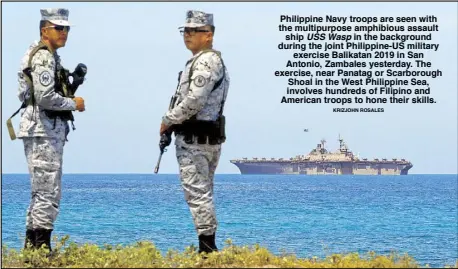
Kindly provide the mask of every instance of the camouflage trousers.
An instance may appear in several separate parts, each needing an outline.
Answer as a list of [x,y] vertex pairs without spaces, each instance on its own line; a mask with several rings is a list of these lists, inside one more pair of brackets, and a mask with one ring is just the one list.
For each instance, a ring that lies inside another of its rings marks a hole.
[[186,144],[177,135],[176,144],[176,154],[179,166],[181,184],[184,191],[185,199],[189,207],[194,223],[198,235],[206,235],[215,234],[217,227],[217,222],[213,194],[214,176],[219,160],[221,152],[221,145],[200,145],[195,143],[190,145]]
[[61,197],[61,186],[63,151],[65,141],[64,139],[48,137],[24,137],[23,140],[25,153],[27,160],[31,183],[31,201],[27,210],[26,221],[26,229],[53,229],[55,221],[59,212],[59,208]]

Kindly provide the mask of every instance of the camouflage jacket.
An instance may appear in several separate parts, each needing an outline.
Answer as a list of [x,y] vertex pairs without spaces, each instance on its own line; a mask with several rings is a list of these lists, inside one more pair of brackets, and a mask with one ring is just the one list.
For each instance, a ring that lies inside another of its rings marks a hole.
[[[47,117],[44,111],[45,109],[52,110],[76,110],[76,103],[70,98],[64,97],[54,91],[55,82],[55,70],[62,68],[60,58],[56,52],[53,54],[46,50],[39,50],[34,56],[31,63],[31,73],[33,80],[35,102],[35,106],[28,105],[22,113],[17,138],[42,136],[43,137],[55,137],[64,139],[69,129],[68,123],[63,121],[58,117],[56,121]],[[39,44],[36,40],[27,50],[22,59],[20,68],[18,72],[18,80],[19,84],[18,93],[18,97],[21,102],[30,97],[30,92],[22,71],[27,67],[30,51]]]

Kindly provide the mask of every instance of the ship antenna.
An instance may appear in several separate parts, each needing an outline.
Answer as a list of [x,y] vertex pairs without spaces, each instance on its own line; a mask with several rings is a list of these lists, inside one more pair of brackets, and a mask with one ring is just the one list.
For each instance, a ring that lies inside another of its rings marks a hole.
[[339,137],[338,141],[339,139],[340,148],[342,148],[343,139],[341,137],[339,132]]

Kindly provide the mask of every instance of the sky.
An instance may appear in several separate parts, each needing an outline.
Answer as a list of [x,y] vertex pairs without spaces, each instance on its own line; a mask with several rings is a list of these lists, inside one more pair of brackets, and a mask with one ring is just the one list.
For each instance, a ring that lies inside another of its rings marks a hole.
[[[413,163],[412,174],[457,174],[457,3],[360,3],[356,2],[346,3],[241,3],[237,2],[217,3],[200,2],[172,3],[92,3],[12,3],[2,3],[2,98],[1,102],[2,120],[2,173],[28,173],[22,140],[10,141],[5,122],[20,105],[17,95],[17,74],[21,58],[31,43],[39,38],[40,7],[64,7],[70,10],[69,20],[73,25],[66,46],[58,50],[64,66],[72,71],[78,63],[85,63],[88,68],[87,80],[78,90],[78,94],[85,99],[86,112],[75,112],[75,131],[71,131],[64,152],[64,173],[152,173],[159,156],[159,126],[177,84],[177,75],[191,55],[185,47],[177,27],[184,23],[186,11],[191,9],[213,13],[216,29],[214,47],[221,52],[232,79],[225,108],[227,137],[216,173],[223,174],[239,174],[237,167],[230,163],[231,159],[247,157],[286,158],[309,153],[323,137],[329,150],[337,150],[339,133],[353,152],[363,158],[405,158]],[[437,100],[437,104],[384,104],[385,113],[333,113],[332,108],[339,105],[317,104],[280,104],[286,91],[287,79],[273,76],[276,70],[286,70],[285,63],[292,58],[292,51],[279,51],[278,44],[284,40],[284,33],[278,31],[280,15],[321,16],[415,16],[434,15],[438,17],[439,31],[433,33],[433,42],[440,44],[438,52],[427,52],[425,58],[432,61],[433,67],[441,69],[444,76],[430,80],[431,96]],[[163,156],[159,173],[178,173],[174,146],[170,145]],[[13,119],[14,128],[18,130],[20,115]]]

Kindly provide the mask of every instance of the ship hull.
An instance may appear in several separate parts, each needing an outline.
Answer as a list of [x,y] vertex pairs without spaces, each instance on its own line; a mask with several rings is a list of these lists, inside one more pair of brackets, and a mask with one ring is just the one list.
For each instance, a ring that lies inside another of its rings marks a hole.
[[293,174],[295,173],[292,167],[292,166],[285,165],[280,163],[234,163],[239,169],[242,175],[243,174]]
[[408,163],[403,163],[387,162],[383,163],[365,162],[295,162],[282,162],[246,162],[241,161],[232,163],[237,166],[242,174],[292,174],[315,175],[407,175],[410,168],[412,168],[412,164]]

